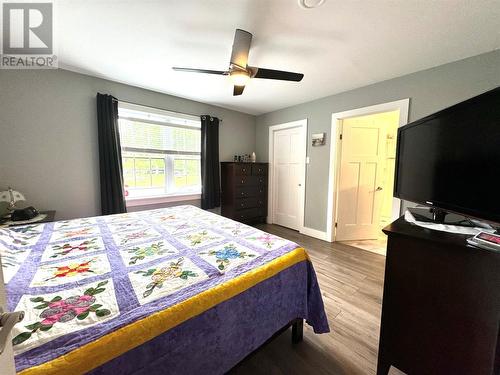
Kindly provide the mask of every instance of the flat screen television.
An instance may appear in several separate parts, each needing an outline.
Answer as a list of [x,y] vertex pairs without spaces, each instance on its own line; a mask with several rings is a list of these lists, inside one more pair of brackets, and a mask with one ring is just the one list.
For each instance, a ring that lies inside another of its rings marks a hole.
[[434,207],[444,212],[448,211],[495,223],[500,223],[500,87],[492,90],[399,128],[398,132],[394,196],[401,199]]

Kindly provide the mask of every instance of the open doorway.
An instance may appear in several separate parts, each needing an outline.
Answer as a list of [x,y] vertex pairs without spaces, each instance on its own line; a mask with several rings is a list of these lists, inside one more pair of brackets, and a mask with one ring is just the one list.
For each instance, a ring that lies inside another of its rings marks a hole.
[[404,100],[371,107],[368,107],[332,115],[332,134],[337,134],[336,141],[332,142],[331,169],[331,176],[334,180],[329,207],[329,217],[332,221],[331,234],[334,241],[349,241],[351,245],[379,253],[385,253],[385,236],[381,230],[400,215],[400,201],[393,196],[395,161],[398,127],[407,122],[408,100]]

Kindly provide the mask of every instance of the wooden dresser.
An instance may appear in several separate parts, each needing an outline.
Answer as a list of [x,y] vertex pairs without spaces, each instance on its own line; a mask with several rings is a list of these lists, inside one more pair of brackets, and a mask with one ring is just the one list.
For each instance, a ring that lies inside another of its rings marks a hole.
[[377,375],[386,375],[391,365],[408,374],[443,375],[499,375],[500,369],[500,252],[470,247],[466,241],[467,236],[425,229],[409,223],[401,218],[384,229],[388,239]]
[[248,223],[265,222],[267,215],[268,177],[268,163],[253,163],[221,162],[221,190],[222,194],[221,205],[221,211],[222,215],[237,221]]

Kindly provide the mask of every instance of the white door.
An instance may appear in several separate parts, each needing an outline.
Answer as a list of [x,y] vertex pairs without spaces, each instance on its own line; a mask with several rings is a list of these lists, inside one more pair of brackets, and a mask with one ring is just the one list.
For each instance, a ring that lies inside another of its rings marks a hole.
[[[12,348],[11,337],[10,332],[6,341],[6,345],[4,350],[2,354],[0,354],[0,374],[5,375],[15,375],[14,357]],[[4,282],[3,275],[3,268],[1,262],[1,256],[0,258],[0,306],[4,312],[7,311],[6,295]],[[3,337],[2,330],[6,329],[0,327],[0,337]],[[0,347],[2,346],[2,342],[0,342]]]
[[378,239],[380,228],[379,224],[382,198],[382,188],[385,151],[385,140],[386,136],[384,123],[375,115],[370,115],[342,120],[342,138],[340,142],[340,164],[338,184],[336,241],[371,239]]
[[303,220],[303,199],[306,137],[304,127],[300,126],[273,131],[273,186],[273,222],[292,229],[299,230],[302,225],[301,220]]

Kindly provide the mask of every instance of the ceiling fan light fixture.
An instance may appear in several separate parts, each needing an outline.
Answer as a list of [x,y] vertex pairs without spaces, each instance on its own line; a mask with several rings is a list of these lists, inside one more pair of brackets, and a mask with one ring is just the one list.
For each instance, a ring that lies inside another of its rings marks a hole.
[[242,71],[238,70],[236,71],[230,72],[230,77],[232,81],[235,86],[245,86],[250,78],[249,73],[245,71]]
[[[252,34],[244,30],[236,29],[231,55],[229,67],[228,71],[222,71],[206,69],[200,69],[177,67],[172,67],[176,71],[211,74],[220,75],[229,75],[230,79],[233,84],[233,96],[239,96],[243,94],[246,85],[250,79],[262,79],[284,81],[300,82],[303,78],[304,74],[300,73],[264,68],[248,66],[248,56],[252,39]],[[307,0],[308,2],[313,1],[321,3],[325,0]]]
[[326,0],[298,0],[298,3],[301,8],[306,9],[311,9],[316,8],[322,5]]

